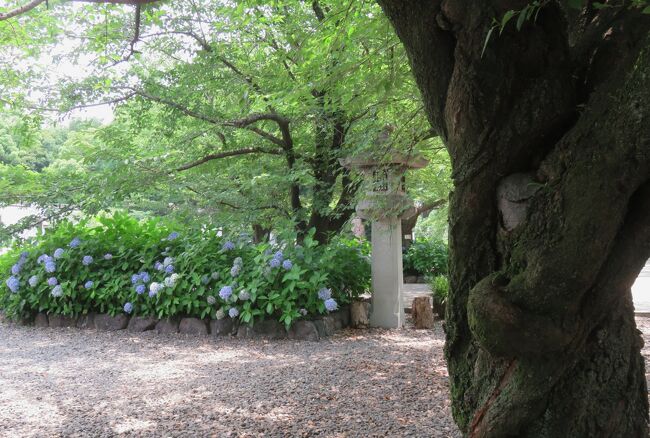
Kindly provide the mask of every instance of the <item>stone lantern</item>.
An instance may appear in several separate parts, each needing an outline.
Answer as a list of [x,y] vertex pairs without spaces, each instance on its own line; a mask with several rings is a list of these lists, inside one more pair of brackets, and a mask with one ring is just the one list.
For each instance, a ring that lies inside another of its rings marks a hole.
[[376,158],[369,155],[362,155],[339,160],[341,164],[345,168],[358,170],[363,173],[365,182],[368,187],[365,197],[357,204],[356,211],[360,217],[372,222],[372,290],[370,320],[370,325],[374,327],[391,328],[401,328],[404,324],[401,218],[412,206],[412,202],[404,191],[404,175],[407,170],[425,167],[429,162],[421,157],[397,153],[388,156]]

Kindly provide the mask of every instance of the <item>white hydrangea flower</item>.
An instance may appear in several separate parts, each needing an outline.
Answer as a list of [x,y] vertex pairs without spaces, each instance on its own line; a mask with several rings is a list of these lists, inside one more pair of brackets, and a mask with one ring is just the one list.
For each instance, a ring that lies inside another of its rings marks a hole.
[[219,309],[216,313],[216,316],[217,320],[220,320],[225,318],[226,314],[224,310],[223,309]]
[[247,290],[242,290],[239,294],[239,300],[244,301],[250,299],[250,295]]

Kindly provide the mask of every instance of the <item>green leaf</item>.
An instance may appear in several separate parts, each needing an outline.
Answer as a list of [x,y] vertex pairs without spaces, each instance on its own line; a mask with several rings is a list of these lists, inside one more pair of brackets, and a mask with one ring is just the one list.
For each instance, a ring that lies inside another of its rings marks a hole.
[[583,5],[584,0],[567,0],[567,3],[570,8],[575,9],[580,9],[584,6]]
[[528,6],[519,12],[517,22],[516,21],[516,26],[517,30],[521,30],[522,27],[527,18],[527,10],[531,7],[529,6]]
[[481,58],[482,58],[486,49],[487,45],[490,40],[492,34],[496,27],[492,26],[488,31],[487,35],[486,35],[484,43],[481,54]]
[[502,33],[505,27],[509,21],[517,12],[513,10],[508,10],[503,16],[501,20],[500,27],[500,33]]

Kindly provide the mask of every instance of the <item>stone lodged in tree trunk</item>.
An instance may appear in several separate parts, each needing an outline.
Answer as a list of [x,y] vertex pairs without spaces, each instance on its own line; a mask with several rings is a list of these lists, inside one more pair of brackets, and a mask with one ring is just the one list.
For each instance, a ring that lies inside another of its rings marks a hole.
[[522,10],[527,1],[403,0],[379,0],[407,51],[431,123],[444,140],[452,159],[454,188],[450,201],[450,293],[446,320],[446,354],[449,367],[454,418],[467,437],[648,437],[648,399],[641,348],[643,342],[635,325],[630,287],[650,254],[650,37],[650,17],[637,8],[618,7],[569,9],[566,2],[547,2],[534,19],[523,21],[519,30],[514,17],[500,35],[497,28],[486,45],[486,37],[494,22],[510,10]]

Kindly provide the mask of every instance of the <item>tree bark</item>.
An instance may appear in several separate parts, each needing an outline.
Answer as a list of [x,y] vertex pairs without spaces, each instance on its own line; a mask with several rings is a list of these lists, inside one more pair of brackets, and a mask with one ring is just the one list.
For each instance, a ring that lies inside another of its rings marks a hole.
[[442,136],[452,159],[454,188],[450,201],[450,293],[446,320],[446,355],[450,376],[454,419],[468,437],[646,437],[648,433],[648,400],[641,339],[635,325],[630,287],[650,254],[650,146],[647,127],[650,122],[650,38],[650,19],[637,9],[615,8],[605,11],[586,6],[581,12],[566,11],[562,2],[547,2],[535,20],[526,20],[518,30],[513,19],[499,36],[498,28],[486,44],[487,31],[508,11],[525,8],[527,1],[378,0],[407,50],[430,122]]
[[253,243],[260,243],[268,241],[272,230],[270,227],[266,227],[262,225],[257,223],[252,223],[253,235]]
[[[439,199],[437,200],[427,202],[419,206],[413,208],[412,211],[401,219],[402,239],[402,246],[403,250],[407,250],[413,241],[412,233],[420,216],[426,217],[431,211],[445,204],[448,200],[444,199]],[[405,236],[411,236],[408,240]]]

